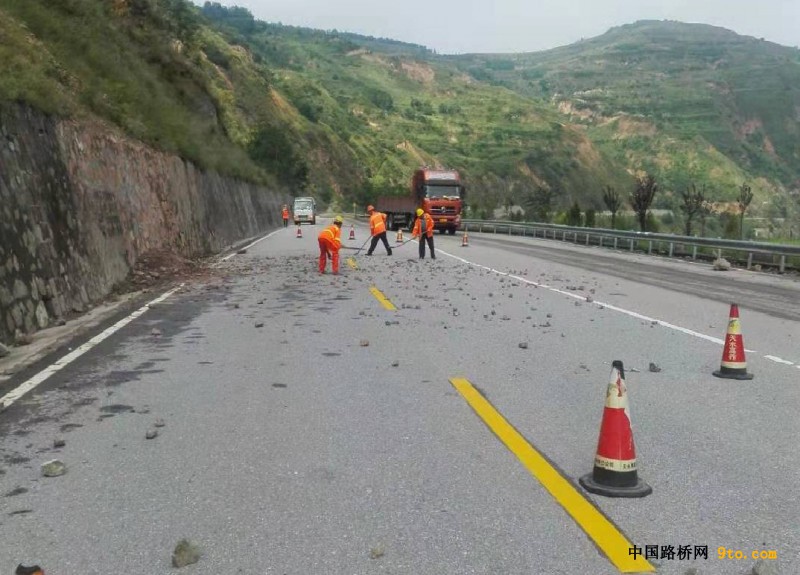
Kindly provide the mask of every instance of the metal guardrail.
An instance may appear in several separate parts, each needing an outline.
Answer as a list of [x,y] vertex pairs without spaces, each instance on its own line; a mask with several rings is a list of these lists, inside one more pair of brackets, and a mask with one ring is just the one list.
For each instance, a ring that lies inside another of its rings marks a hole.
[[[746,253],[747,270],[753,267],[754,262],[777,266],[782,274],[787,266],[787,258],[798,258],[795,266],[800,268],[800,245],[778,244],[770,243],[656,233],[615,230],[596,228],[575,227],[545,223],[524,223],[496,220],[485,220],[465,219],[461,221],[465,230],[482,232],[490,230],[494,233],[558,239],[591,245],[631,251],[645,251],[650,255],[654,251],[672,256],[690,256],[694,260],[698,258],[698,248],[706,248],[716,250],[716,257],[722,257],[723,252]],[[644,242],[645,248],[639,248]]]

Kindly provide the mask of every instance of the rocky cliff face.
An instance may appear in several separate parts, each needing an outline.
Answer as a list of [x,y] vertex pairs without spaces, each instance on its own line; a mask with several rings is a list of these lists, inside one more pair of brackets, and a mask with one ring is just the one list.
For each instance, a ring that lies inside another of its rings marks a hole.
[[30,333],[73,311],[79,312],[107,295],[115,285],[125,280],[140,257],[156,250],[170,250],[187,258],[209,254],[277,225],[285,197],[276,192],[200,170],[177,156],[159,152],[101,126],[51,118],[24,106],[0,107],[0,342],[12,342],[16,332]]

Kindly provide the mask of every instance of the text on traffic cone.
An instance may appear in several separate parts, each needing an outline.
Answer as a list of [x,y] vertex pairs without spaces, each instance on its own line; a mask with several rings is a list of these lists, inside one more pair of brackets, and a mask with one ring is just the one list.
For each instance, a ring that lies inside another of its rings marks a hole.
[[624,377],[624,369],[621,361],[615,359],[612,363],[610,381],[608,385],[598,444],[592,472],[580,478],[579,482],[587,491],[611,497],[642,497],[651,493],[652,489],[638,478],[637,462],[631,424],[627,393]]
[[745,351],[741,329],[738,306],[737,304],[731,304],[720,369],[712,374],[718,377],[733,379],[748,380],[754,378],[753,374],[748,374],[746,366]]

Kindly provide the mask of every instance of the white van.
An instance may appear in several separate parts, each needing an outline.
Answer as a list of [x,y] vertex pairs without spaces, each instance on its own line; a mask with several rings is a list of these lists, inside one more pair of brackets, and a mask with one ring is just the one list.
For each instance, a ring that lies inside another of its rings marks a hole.
[[313,197],[295,197],[293,205],[293,219],[295,225],[299,225],[302,223],[309,223],[315,226],[316,220],[316,205]]

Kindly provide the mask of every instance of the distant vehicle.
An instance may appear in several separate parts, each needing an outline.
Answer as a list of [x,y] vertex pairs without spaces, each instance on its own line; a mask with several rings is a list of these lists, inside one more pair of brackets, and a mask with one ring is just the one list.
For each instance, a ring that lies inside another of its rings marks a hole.
[[394,230],[404,227],[411,229],[414,223],[416,209],[421,208],[432,216],[434,223],[434,229],[453,234],[460,228],[462,213],[466,191],[456,170],[426,168],[417,169],[413,174],[409,193],[404,196],[389,196],[378,198],[374,204],[377,210],[387,215],[387,229]]
[[315,226],[316,220],[316,204],[313,197],[294,197],[293,209],[292,209],[294,224],[299,225],[302,223],[309,223]]

